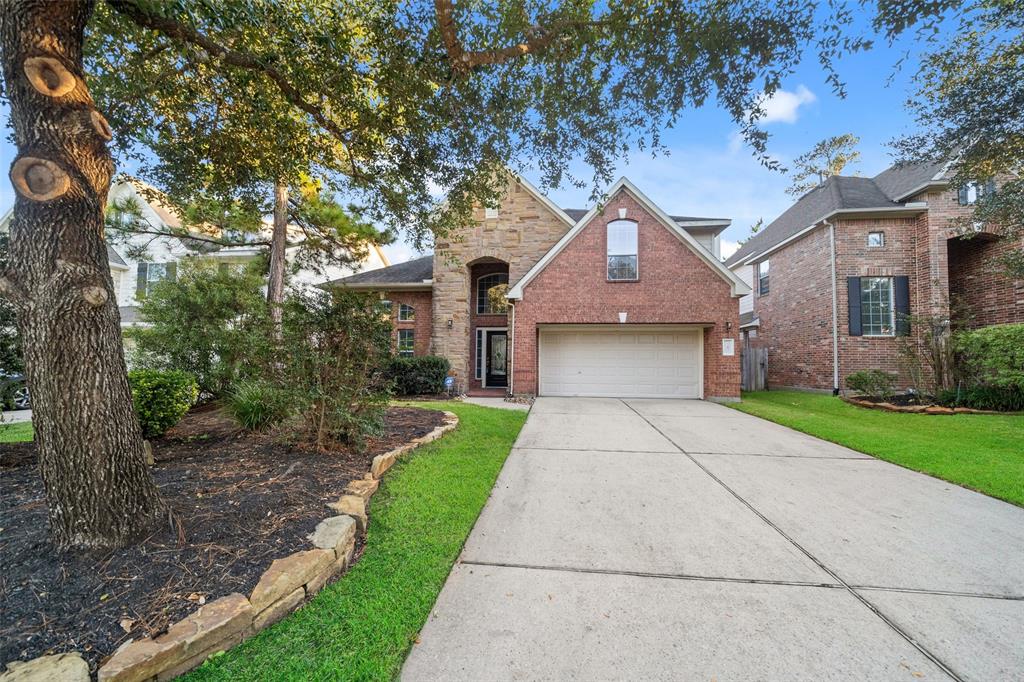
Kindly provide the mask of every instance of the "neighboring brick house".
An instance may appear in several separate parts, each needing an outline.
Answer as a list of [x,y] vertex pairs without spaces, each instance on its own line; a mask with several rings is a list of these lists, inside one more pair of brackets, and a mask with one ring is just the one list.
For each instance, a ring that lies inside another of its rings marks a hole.
[[[459,387],[467,391],[543,395],[738,399],[739,386],[737,298],[749,290],[719,260],[719,236],[730,220],[666,215],[625,178],[616,183],[601,209],[560,209],[525,180],[512,179],[499,207],[479,210],[473,225],[436,246],[437,253],[405,263],[336,280],[330,284],[377,292],[390,303],[400,352],[441,354],[450,360]],[[498,285],[509,285],[506,306],[487,293]],[[414,324],[400,322],[397,311],[401,304],[413,307]]]
[[900,335],[918,339],[922,330],[906,322],[914,317],[949,322],[951,303],[968,311],[975,326],[1024,321],[1024,282],[1001,275],[991,259],[1017,244],[980,228],[969,240],[959,237],[952,220],[970,215],[977,188],[951,188],[944,164],[917,164],[891,167],[873,178],[836,176],[809,192],[771,224],[743,244],[725,263],[740,277],[752,282],[752,294],[741,302],[744,347],[766,348],[768,386],[840,390],[847,375],[860,369],[881,369],[897,375],[901,389],[911,385],[899,362]]

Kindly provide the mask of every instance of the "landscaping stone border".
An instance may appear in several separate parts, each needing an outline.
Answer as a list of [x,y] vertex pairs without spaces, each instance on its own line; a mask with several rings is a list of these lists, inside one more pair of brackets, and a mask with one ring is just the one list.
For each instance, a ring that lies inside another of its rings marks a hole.
[[[338,500],[327,505],[338,514],[323,519],[309,537],[314,549],[300,551],[272,562],[249,597],[235,593],[203,605],[199,610],[168,628],[167,632],[156,637],[126,642],[98,669],[99,682],[161,682],[172,679],[201,665],[210,655],[228,650],[286,616],[318,592],[331,580],[343,574],[352,564],[357,536],[365,533],[369,519],[367,509],[371,497],[378,489],[381,476],[403,455],[423,444],[431,442],[457,427],[459,420],[455,414],[445,411],[444,424],[426,434],[375,458],[364,479],[351,480]],[[26,662],[12,662],[0,677],[0,682],[28,682],[59,679],[80,682],[89,681],[88,666],[76,651],[58,655],[43,656]]]
[[1024,414],[1020,412],[1002,412],[961,407],[950,408],[938,405],[915,405],[901,406],[886,402],[879,403],[855,397],[844,397],[840,398],[846,402],[857,406],[872,409],[895,412],[935,415],[969,414],[1014,415]]

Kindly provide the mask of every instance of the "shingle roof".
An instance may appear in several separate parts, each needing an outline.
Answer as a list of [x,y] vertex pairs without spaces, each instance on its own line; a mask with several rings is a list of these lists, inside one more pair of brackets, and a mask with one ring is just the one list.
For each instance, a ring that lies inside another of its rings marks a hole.
[[833,176],[806,194],[765,228],[749,239],[726,261],[726,266],[731,267],[751,256],[771,248],[796,234],[837,210],[892,208],[903,206],[900,202],[908,192],[922,186],[933,179],[942,169],[942,163],[921,163],[891,167],[873,178],[842,176]]
[[127,266],[127,264],[117,252],[108,244],[106,245],[108,261],[115,264],[123,266]]
[[375,285],[398,284],[422,284],[424,280],[429,280],[433,278],[433,253],[419,258],[387,267],[371,270],[330,281],[326,285]]

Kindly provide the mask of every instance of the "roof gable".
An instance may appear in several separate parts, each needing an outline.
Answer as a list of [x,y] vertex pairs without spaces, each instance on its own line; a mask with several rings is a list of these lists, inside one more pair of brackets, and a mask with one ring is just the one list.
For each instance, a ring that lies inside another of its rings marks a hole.
[[[622,177],[608,192],[608,197],[613,197],[621,191],[626,191],[667,229],[689,248],[724,280],[730,284],[734,297],[749,293],[749,287],[702,246],[697,241],[692,235],[664,212],[626,178]],[[600,213],[599,207],[595,206],[579,219],[576,223],[509,291],[508,298],[516,300],[522,299],[525,286],[549,265],[554,259]]]

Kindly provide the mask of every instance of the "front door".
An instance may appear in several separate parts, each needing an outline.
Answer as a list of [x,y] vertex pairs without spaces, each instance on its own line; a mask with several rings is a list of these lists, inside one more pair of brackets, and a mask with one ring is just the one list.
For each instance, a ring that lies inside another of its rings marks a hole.
[[490,331],[485,334],[486,340],[486,369],[485,386],[490,387],[507,387],[507,331]]

